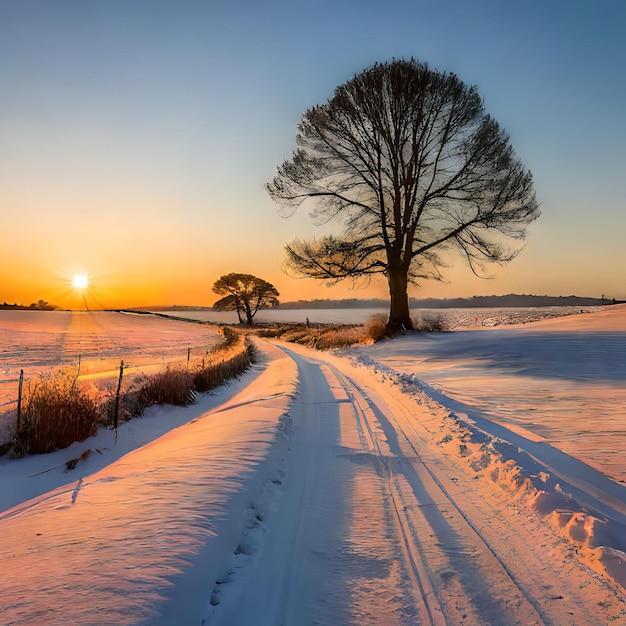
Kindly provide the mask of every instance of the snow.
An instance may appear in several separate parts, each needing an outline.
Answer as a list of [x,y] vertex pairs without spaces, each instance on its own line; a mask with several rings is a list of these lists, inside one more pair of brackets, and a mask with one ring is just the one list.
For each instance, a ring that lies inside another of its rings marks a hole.
[[357,350],[363,357],[401,373],[413,375],[433,388],[492,421],[548,441],[560,450],[582,460],[619,482],[626,483],[626,464],[622,457],[626,443],[626,305],[619,305],[602,312],[551,319],[509,328],[466,332],[406,335],[396,340]]
[[[610,405],[607,389],[622,386],[624,307],[607,311],[497,330],[407,336],[369,347],[324,354],[291,344],[258,342],[261,362],[241,379],[187,409],[157,408],[121,427],[115,444],[109,432],[53,455],[1,462],[0,558],[2,562],[0,622],[14,624],[251,624],[626,624],[626,487],[583,458],[560,449],[561,440],[592,437],[594,426],[582,431],[572,418],[550,416],[550,440],[537,429],[551,409],[537,398],[532,412],[521,401],[533,385],[570,382],[597,389],[616,433],[624,424],[620,396]],[[71,471],[62,463],[87,449],[93,451]],[[601,350],[596,342],[602,333],[611,333]],[[610,468],[624,471],[618,460]],[[614,341],[619,349],[606,355]],[[565,402],[563,393],[550,401]]]
[[[442,321],[446,328],[450,330],[465,328],[494,327],[503,325],[518,324],[600,310],[604,307],[551,306],[553,307],[477,308],[445,309],[416,309],[411,312],[416,321],[437,319]],[[332,308],[292,309],[272,308],[259,311],[255,317],[255,323],[265,324],[286,323],[304,323],[308,320],[311,324],[362,324],[377,314],[388,315],[389,308]],[[186,319],[222,324],[233,324],[238,322],[236,312],[226,312],[210,310],[181,310],[173,309],[162,313]]]
[[0,550],[5,572],[16,572],[15,576],[4,576],[0,584],[3,606],[0,619],[5,623],[88,624],[197,624],[210,596],[210,584],[224,569],[243,530],[243,514],[250,506],[248,493],[257,493],[272,476],[272,462],[266,462],[262,471],[258,468],[278,436],[295,381],[292,361],[274,353],[265,369],[229,401],[96,472],[82,476],[69,473],[64,476],[72,481],[3,512],[0,516],[2,542]]
[[211,347],[220,340],[215,327],[163,319],[157,316],[101,311],[55,311],[51,312],[2,310],[0,314],[0,363],[4,371],[2,381],[11,376],[15,378],[20,369],[40,371],[45,368],[66,365],[76,366],[80,354],[82,374],[104,373],[112,363],[114,370],[121,358],[127,360],[130,366],[165,362],[186,357],[188,347]]
[[[211,411],[239,393],[260,374],[260,366],[256,366],[239,378],[209,394],[199,394],[197,403],[189,407],[155,406],[148,408],[142,416],[134,418],[120,425],[117,434],[111,429],[99,428],[97,434],[81,442],[77,442],[65,449],[42,455],[34,455],[14,459],[7,455],[0,457],[0,476],[2,480],[2,489],[0,493],[0,512],[71,482],[80,480],[104,468],[129,453],[157,439],[163,435]],[[73,469],[67,469],[67,462],[79,459]]]

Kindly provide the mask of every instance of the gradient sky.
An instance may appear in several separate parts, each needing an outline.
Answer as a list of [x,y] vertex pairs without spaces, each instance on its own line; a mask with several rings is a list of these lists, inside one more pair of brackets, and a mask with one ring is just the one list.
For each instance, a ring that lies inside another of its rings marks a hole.
[[334,88],[376,61],[415,57],[479,87],[487,109],[510,134],[513,146],[533,175],[543,215],[531,228],[526,248],[509,266],[493,268],[491,280],[476,280],[460,261],[446,271],[447,283],[427,282],[410,292],[417,297],[446,297],[514,293],[626,297],[626,217],[622,192],[626,166],[626,4],[618,0],[473,0],[353,1],[107,0],[0,0],[0,300],[27,304],[41,298],[68,308],[79,304],[68,283],[75,272],[87,272],[92,283],[85,297],[91,308],[160,304],[211,304],[216,298],[210,287],[220,275],[233,271],[253,273],[275,284],[283,299],[387,296],[386,284],[374,281],[367,289],[354,290],[349,283],[330,289],[316,281],[290,278],[281,271],[284,242],[316,233],[306,212],[284,220],[263,187],[295,145],[296,126],[306,108],[331,98]]

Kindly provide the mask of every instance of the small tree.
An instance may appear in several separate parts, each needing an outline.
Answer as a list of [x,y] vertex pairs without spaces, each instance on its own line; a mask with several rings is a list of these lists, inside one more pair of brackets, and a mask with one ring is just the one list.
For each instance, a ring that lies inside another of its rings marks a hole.
[[476,274],[484,262],[506,262],[518,253],[512,242],[524,238],[527,225],[539,216],[531,175],[514,153],[508,137],[495,120],[485,113],[482,100],[475,87],[466,85],[453,74],[442,73],[412,59],[373,65],[336,89],[332,100],[305,111],[296,136],[297,148],[291,159],[284,162],[266,188],[271,196],[291,211],[305,203],[313,208],[312,216],[323,224],[336,217],[344,225],[344,234],[306,241],[297,240],[286,246],[287,264],[295,273],[331,282],[383,274],[388,281],[391,304],[388,331],[412,327],[408,303],[407,284],[426,278],[440,278],[441,252],[457,250]]
[[212,289],[216,294],[225,296],[212,305],[214,309],[222,311],[237,311],[238,317],[241,324],[253,325],[253,318],[259,310],[278,305],[278,299],[279,293],[271,283],[249,274],[232,273],[223,276],[215,282]]

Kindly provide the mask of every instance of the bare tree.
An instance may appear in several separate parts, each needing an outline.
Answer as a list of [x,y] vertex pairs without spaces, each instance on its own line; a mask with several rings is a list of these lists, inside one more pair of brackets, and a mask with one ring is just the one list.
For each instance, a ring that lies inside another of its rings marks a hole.
[[336,89],[332,99],[305,112],[298,127],[296,151],[278,169],[276,175],[266,187],[272,198],[293,210],[307,203],[317,224],[336,219],[345,226],[342,236],[327,236],[307,241],[295,240],[286,246],[287,266],[298,274],[334,283],[344,279],[384,274],[388,280],[391,303],[388,331],[412,327],[408,303],[407,284],[430,278],[441,279],[442,253],[456,248],[477,275],[483,270],[483,262],[507,262],[518,253],[514,241],[524,239],[527,225],[540,215],[531,175],[514,153],[508,136],[486,112],[476,87],[463,84],[456,75],[432,70],[425,64],[412,59],[375,64]]
[[213,308],[222,311],[237,311],[238,317],[241,324],[253,325],[253,318],[259,310],[280,304],[277,298],[280,294],[272,284],[264,280],[249,274],[233,273],[220,277],[214,284],[212,289],[214,293],[225,296],[213,304]]

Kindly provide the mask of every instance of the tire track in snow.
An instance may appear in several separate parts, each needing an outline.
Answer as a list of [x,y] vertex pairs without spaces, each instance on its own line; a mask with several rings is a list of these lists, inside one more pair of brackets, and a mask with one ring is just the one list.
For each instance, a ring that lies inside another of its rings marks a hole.
[[[478,598],[475,584],[481,571],[493,571],[488,564],[473,572],[472,562],[436,572],[433,584],[437,589],[436,576],[465,577],[466,590],[480,609],[479,618],[455,616],[447,623],[472,623],[605,624],[623,618],[623,599],[594,572],[576,560],[572,548],[528,510],[518,508],[494,485],[489,485],[488,498],[475,480],[483,477],[467,474],[454,458],[447,458],[434,443],[431,427],[424,428],[422,421],[443,422],[435,413],[447,411],[425,395],[423,401],[425,406],[403,394],[379,395],[372,388],[376,401],[350,377],[339,374],[348,389],[352,387],[356,411],[364,415],[374,436],[377,432],[404,461],[415,468],[421,485],[427,487],[427,494],[416,493],[414,477],[390,466],[390,483],[396,485],[399,498],[408,497],[400,511],[405,513],[406,523],[413,528],[411,533],[418,546],[424,534],[424,525],[415,512],[420,511],[427,528],[437,519],[424,514],[431,508],[444,510],[446,506],[454,508],[454,515],[446,514],[446,520],[452,528],[460,529],[466,524],[475,536],[477,550],[473,556],[488,561],[489,555],[480,555],[481,544],[500,566],[500,591],[492,580],[487,585],[498,604],[506,597],[506,614],[492,622],[490,616],[494,608],[484,604],[484,585],[478,585]],[[522,598],[517,609],[505,589],[507,577]],[[458,555],[448,549],[445,556],[458,561]],[[425,505],[420,499],[430,494],[432,500]],[[439,597],[445,612],[447,606],[445,598]],[[397,482],[403,478],[409,479],[404,487]],[[524,606],[528,614],[519,611]]]
[[411,601],[402,570],[402,558],[389,521],[388,508],[380,506],[383,497],[381,479],[374,466],[377,459],[364,449],[357,435],[350,402],[345,398],[335,396],[328,380],[328,368],[285,350],[298,364],[299,391],[291,407],[292,431],[283,492],[275,509],[264,521],[266,531],[260,547],[246,566],[248,570],[220,585],[221,599],[205,622],[212,625],[311,624],[407,624],[426,623]]
[[[384,462],[390,497],[398,522],[398,529],[406,549],[407,559],[428,612],[429,623],[546,624],[545,617],[532,598],[527,595],[503,562],[476,529],[426,464],[422,460],[417,450],[398,423],[392,423],[392,415],[387,416],[352,380],[335,370],[338,377],[352,401],[355,412],[368,431],[376,452]],[[393,442],[394,437],[404,436],[413,452],[412,458],[407,458],[398,441]],[[427,548],[420,537],[427,537],[441,545],[439,553]],[[450,521],[454,512],[458,513],[470,528],[459,528],[458,520]],[[379,437],[385,440],[389,450],[383,451],[379,443]],[[483,578],[483,571],[489,572],[489,579]],[[375,423],[381,432],[377,437]],[[433,484],[426,484],[430,478]]]
[[[409,566],[407,573],[415,590],[419,591],[420,598],[419,607],[425,615],[421,622],[426,622],[436,626],[446,623],[441,606],[434,589],[431,578],[428,574],[422,551],[419,545],[413,541],[407,525],[403,518],[403,511],[398,499],[398,495],[391,487],[390,496],[397,523],[397,530],[402,540],[401,543],[405,560]],[[333,371],[339,383],[345,390],[352,405],[355,414],[357,430],[363,447],[375,451],[374,461],[380,476],[384,478],[386,472],[382,460],[384,456],[372,425],[356,398],[353,390],[355,385],[333,367]]]

